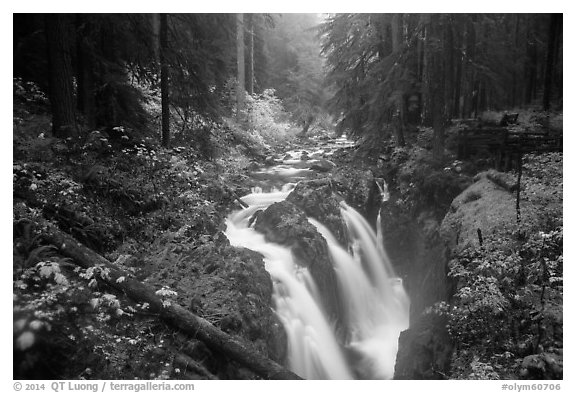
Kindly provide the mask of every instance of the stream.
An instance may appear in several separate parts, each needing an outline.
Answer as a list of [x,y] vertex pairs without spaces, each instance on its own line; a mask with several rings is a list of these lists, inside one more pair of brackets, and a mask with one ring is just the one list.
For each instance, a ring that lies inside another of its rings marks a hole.
[[318,221],[308,217],[310,222],[326,240],[343,304],[341,317],[348,331],[343,334],[336,333],[335,324],[327,318],[316,283],[308,269],[297,264],[290,249],[284,246],[266,241],[264,235],[254,230],[250,224],[254,213],[286,198],[299,180],[304,180],[313,174],[315,165],[328,158],[336,149],[354,145],[344,137],[326,143],[314,151],[293,150],[286,153],[283,160],[276,164],[253,172],[252,176],[259,184],[251,193],[240,198],[248,207],[232,213],[226,220],[226,235],[233,246],[248,248],[263,255],[265,266],[273,281],[273,299],[275,310],[287,334],[289,369],[306,379],[389,379],[393,377],[400,332],[408,328],[409,300],[400,279],[396,275],[384,248],[380,228],[380,215],[378,219],[378,234],[374,231],[360,213],[344,202],[340,206],[342,218],[346,225],[350,242],[347,249],[343,248],[328,229]]

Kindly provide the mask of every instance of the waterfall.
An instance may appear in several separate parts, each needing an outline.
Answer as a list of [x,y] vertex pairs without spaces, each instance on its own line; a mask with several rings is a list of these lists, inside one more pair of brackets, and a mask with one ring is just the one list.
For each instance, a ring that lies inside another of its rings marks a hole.
[[401,331],[408,327],[409,300],[403,288],[401,280],[395,276],[392,266],[384,250],[380,235],[375,233],[360,213],[344,203],[341,204],[341,212],[352,243],[348,249],[343,248],[325,226],[313,219],[308,219],[326,239],[343,300],[342,313],[346,334],[337,336],[331,322],[327,319],[314,280],[307,269],[296,264],[289,248],[267,242],[262,235],[249,226],[250,217],[257,211],[286,198],[293,185],[287,185],[281,190],[265,193],[260,190],[241,198],[250,207],[232,214],[226,220],[226,234],[233,246],[249,248],[263,255],[265,266],[273,281],[273,298],[275,310],[287,333],[289,366],[291,370],[306,379],[388,379],[393,377],[398,337]]

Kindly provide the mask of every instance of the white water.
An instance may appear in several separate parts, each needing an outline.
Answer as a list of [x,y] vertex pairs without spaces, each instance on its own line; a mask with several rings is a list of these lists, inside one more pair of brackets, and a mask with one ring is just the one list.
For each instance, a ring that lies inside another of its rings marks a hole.
[[226,234],[232,245],[251,249],[262,254],[268,271],[273,279],[275,310],[285,328],[288,339],[288,354],[291,370],[306,379],[350,379],[357,378],[388,379],[393,377],[398,337],[401,331],[408,327],[409,300],[402,285],[401,279],[397,278],[383,247],[381,234],[376,235],[363,217],[351,207],[342,202],[341,212],[352,240],[351,251],[343,249],[327,228],[313,219],[308,219],[326,239],[337,276],[343,302],[343,320],[348,328],[343,343],[337,339],[332,323],[326,318],[315,283],[308,270],[296,264],[289,249],[273,243],[266,242],[263,235],[249,227],[249,219],[256,211],[286,198],[294,184],[289,184],[280,191],[276,190],[270,193],[263,193],[259,190],[242,198],[250,207],[228,216]]
[[347,225],[352,242],[352,253],[343,249],[327,228],[313,219],[309,219],[326,239],[342,292],[344,303],[345,320],[349,329],[349,336],[345,344],[350,349],[362,360],[354,368],[364,377],[378,379],[391,379],[393,375],[399,334],[408,327],[409,300],[403,288],[401,279],[397,278],[382,245],[376,241],[377,237],[364,219],[357,211],[342,202],[342,215]]
[[336,340],[332,328],[320,306],[318,291],[308,270],[296,264],[289,249],[273,243],[266,242],[264,236],[248,226],[250,216],[258,209],[284,199],[290,191],[284,191],[269,193],[253,193],[241,199],[250,205],[248,209],[232,214],[226,221],[227,226],[226,234],[233,246],[248,248],[262,254],[264,258],[266,269],[272,277],[274,289],[273,298],[276,312],[282,322],[288,336],[290,369],[306,379],[353,379],[349,370],[342,350]]

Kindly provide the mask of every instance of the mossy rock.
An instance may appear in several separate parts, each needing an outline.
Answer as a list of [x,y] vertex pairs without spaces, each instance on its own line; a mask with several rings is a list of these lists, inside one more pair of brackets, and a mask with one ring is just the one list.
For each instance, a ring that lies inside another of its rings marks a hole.
[[332,321],[337,321],[340,314],[339,309],[339,295],[337,289],[337,278],[330,259],[326,240],[308,220],[305,213],[294,204],[288,201],[283,201],[270,205],[258,218],[255,225],[255,229],[264,234],[267,241],[277,243],[291,248],[296,261],[300,265],[308,268],[317,285],[327,312]]

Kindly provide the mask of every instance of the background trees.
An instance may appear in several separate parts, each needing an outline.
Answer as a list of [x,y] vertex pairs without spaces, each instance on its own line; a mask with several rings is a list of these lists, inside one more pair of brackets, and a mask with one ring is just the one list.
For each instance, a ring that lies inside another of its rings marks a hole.
[[[322,85],[322,61],[319,54],[319,42],[313,29],[318,23],[317,16],[304,14],[275,15],[271,14],[76,14],[43,16],[31,14],[15,14],[14,76],[35,82],[46,92],[51,84],[56,95],[52,97],[55,133],[64,137],[63,128],[75,129],[77,119],[82,130],[89,131],[99,128],[112,128],[122,125],[155,133],[165,146],[169,144],[171,132],[183,132],[198,128],[197,119],[199,115],[215,118],[231,114],[242,101],[244,89],[251,95],[272,88],[284,101],[285,107],[306,131],[321,110],[325,95]],[[150,105],[159,109],[150,112]]]
[[336,92],[330,101],[330,109],[339,120],[338,127],[356,135],[374,134],[387,136],[392,130],[386,126],[396,112],[403,126],[406,122],[434,126],[438,141],[442,140],[442,124],[448,119],[474,117],[488,109],[498,110],[523,105],[546,106],[548,94],[555,105],[562,105],[561,79],[562,15],[528,14],[339,14],[329,16],[321,27],[322,43],[328,66],[328,79]]
[[[236,107],[236,80],[252,95],[273,88],[292,118],[300,124],[304,133],[325,113],[326,103],[337,122],[338,129],[354,135],[394,135],[399,145],[403,143],[403,132],[410,123],[434,126],[439,144],[445,119],[474,117],[485,110],[531,105],[553,108],[562,104],[562,14],[337,14],[324,17],[316,14],[244,14],[239,25],[234,14],[172,14],[163,16],[142,14],[85,14],[53,15],[15,14],[14,76],[35,82],[46,92],[51,91],[54,131],[57,135],[66,135],[77,127],[88,129],[124,125],[159,133],[161,117],[166,145],[171,130],[181,132],[195,128],[198,114],[215,118],[228,114]],[[152,101],[164,101],[163,110],[156,113],[144,110]],[[320,45],[325,58],[319,55]]]
[[274,29],[270,29],[267,41],[268,53],[270,60],[268,86],[274,87],[279,98],[283,100],[286,110],[292,114],[292,118],[303,127],[302,132],[306,133],[311,125],[320,117],[323,112],[324,104],[330,93],[324,85],[324,60],[319,56],[320,50],[320,44],[317,27],[320,21],[319,16],[312,14],[284,14],[274,18]]

